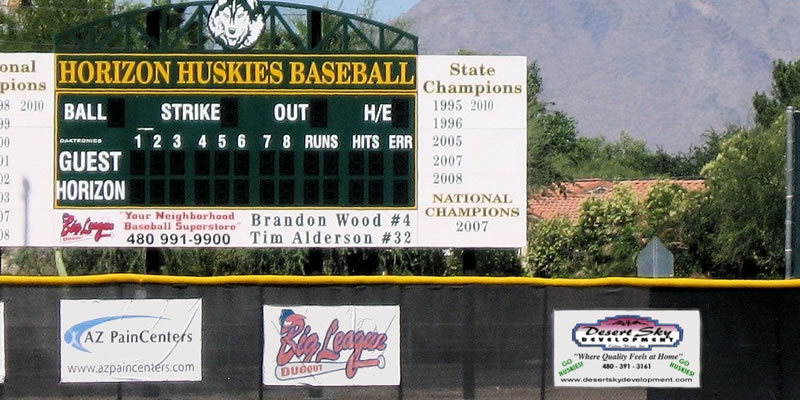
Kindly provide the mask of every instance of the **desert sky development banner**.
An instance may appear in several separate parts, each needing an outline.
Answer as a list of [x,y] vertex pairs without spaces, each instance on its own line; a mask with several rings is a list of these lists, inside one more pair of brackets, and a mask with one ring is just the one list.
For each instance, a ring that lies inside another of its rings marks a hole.
[[201,352],[202,299],[131,299],[127,300],[61,300],[61,382],[201,381],[202,376]]
[[554,338],[553,369],[555,386],[610,387],[634,386],[647,387],[700,387],[700,341],[701,335],[699,310],[556,310],[553,316]]
[[263,381],[265,385],[287,386],[294,385],[333,386],[380,386],[400,384],[400,306],[280,306],[264,305],[264,336]]

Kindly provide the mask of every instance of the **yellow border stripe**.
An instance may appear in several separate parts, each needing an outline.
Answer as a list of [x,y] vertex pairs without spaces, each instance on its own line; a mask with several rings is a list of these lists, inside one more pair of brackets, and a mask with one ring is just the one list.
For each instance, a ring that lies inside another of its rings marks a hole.
[[0,276],[0,285],[41,286],[68,286],[114,284],[120,283],[182,285],[284,285],[307,286],[330,285],[513,285],[575,287],[595,287],[618,286],[641,287],[703,288],[768,289],[779,289],[800,288],[800,280],[726,280],[675,278],[656,279],[640,278],[556,279],[516,277],[440,277],[418,276],[308,276],[252,275],[209,277],[199,277],[129,274],[107,274],[69,277],[45,276]]

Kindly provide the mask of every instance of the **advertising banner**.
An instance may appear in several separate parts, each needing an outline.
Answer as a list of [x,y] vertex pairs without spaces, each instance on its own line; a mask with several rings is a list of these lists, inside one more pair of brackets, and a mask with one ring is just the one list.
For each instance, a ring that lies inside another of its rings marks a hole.
[[61,356],[61,382],[111,382],[200,381],[202,376],[201,351],[202,299],[127,299],[123,300],[61,300],[60,320]]
[[700,354],[701,328],[700,312],[695,310],[558,310],[553,315],[554,339],[553,366],[555,386],[604,387],[673,387],[700,388]]
[[55,112],[54,95],[54,55],[50,53],[0,53],[0,246],[54,245],[61,225],[53,208],[53,181],[54,171],[52,158],[55,154],[54,119]]
[[427,55],[419,57],[418,73],[419,109],[419,241],[428,247],[449,247],[453,244],[465,247],[525,247],[527,197],[526,186],[527,140],[526,58],[517,56],[449,56]]
[[400,384],[400,306],[280,306],[264,305],[264,338],[263,381],[265,385],[285,386],[298,385],[323,386],[384,386]]

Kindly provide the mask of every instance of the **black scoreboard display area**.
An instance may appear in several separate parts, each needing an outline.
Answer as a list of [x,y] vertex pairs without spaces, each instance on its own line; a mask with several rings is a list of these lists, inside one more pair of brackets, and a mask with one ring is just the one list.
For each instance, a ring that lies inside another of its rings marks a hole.
[[57,98],[56,207],[130,206],[135,207],[286,207],[344,207],[407,208],[415,205],[416,146],[415,129],[415,97],[411,95],[264,95],[254,94],[228,95],[152,93],[130,95],[122,91],[110,94],[58,93]]

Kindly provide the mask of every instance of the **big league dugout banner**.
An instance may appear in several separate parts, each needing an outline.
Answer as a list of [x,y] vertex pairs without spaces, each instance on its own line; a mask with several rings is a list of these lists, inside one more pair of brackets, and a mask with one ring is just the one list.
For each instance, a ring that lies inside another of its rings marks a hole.
[[800,302],[800,285],[796,282],[617,279],[570,280],[523,278],[321,277],[252,276],[205,278],[129,275],[87,277],[0,277],[0,301],[4,314],[0,331],[4,339],[5,378],[0,388],[1,398],[62,399],[130,399],[153,398],[190,399],[272,399],[317,396],[328,398],[481,398],[544,399],[571,398],[672,399],[755,399],[800,397],[797,362],[800,358],[799,322],[793,317]]

